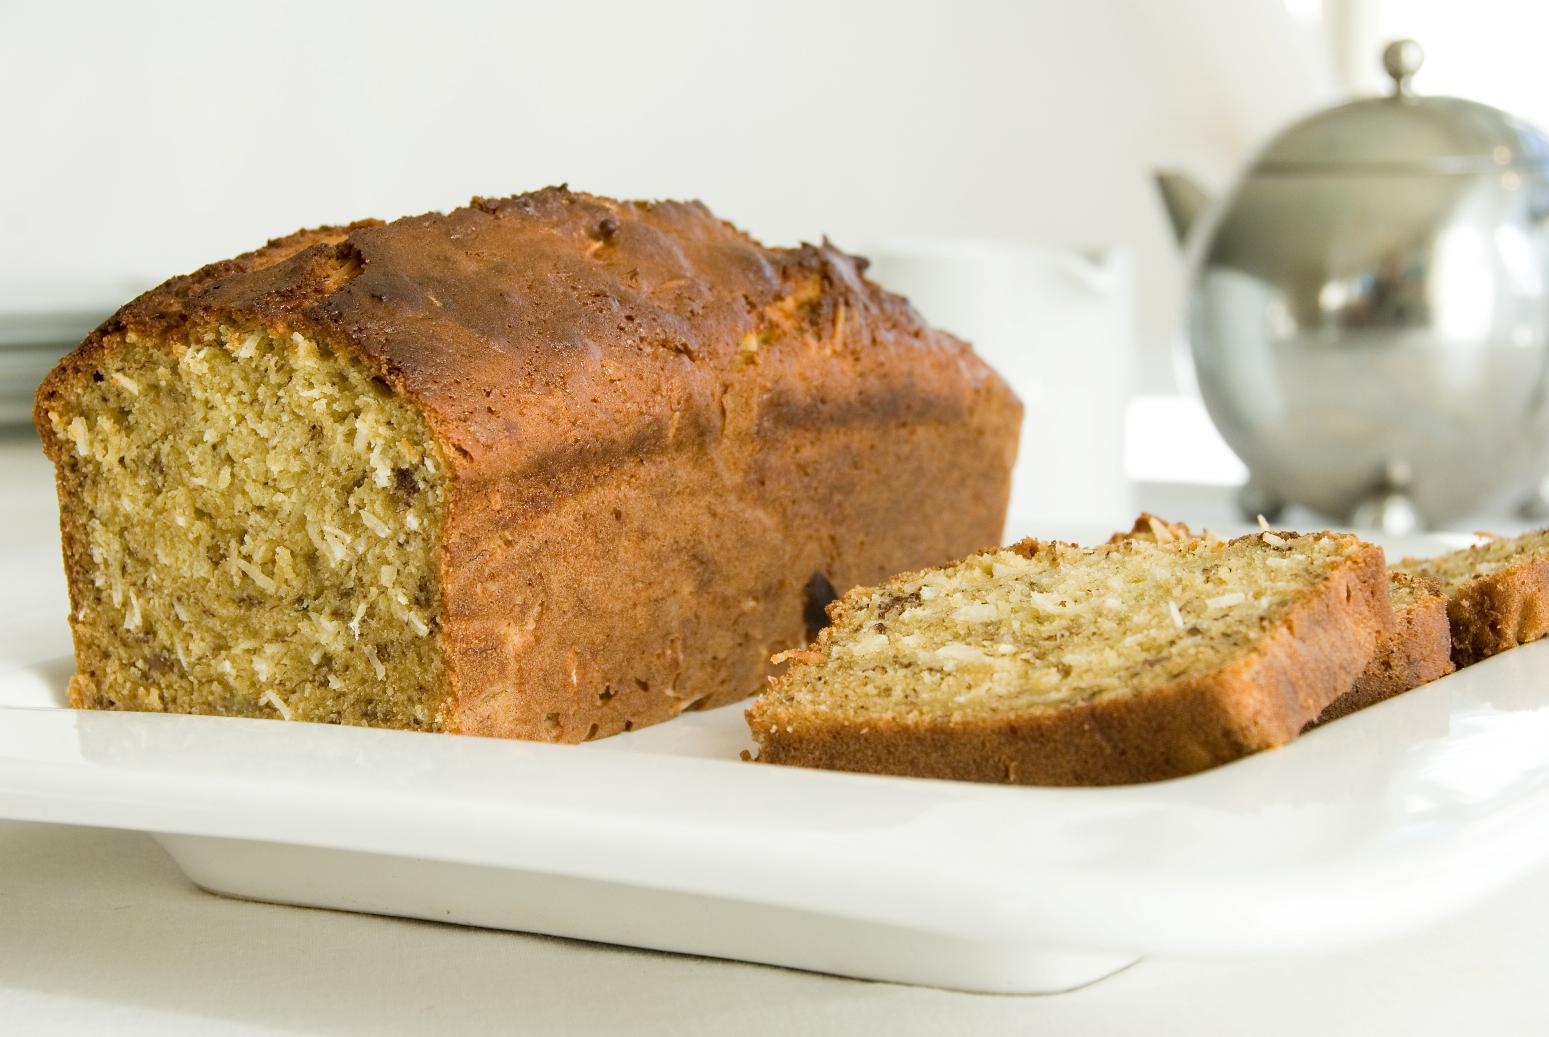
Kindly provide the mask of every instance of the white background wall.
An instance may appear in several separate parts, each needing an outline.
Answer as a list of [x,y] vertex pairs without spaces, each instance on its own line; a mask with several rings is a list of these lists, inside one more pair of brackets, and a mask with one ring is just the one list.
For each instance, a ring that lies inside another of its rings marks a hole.
[[1402,37],[1419,38],[1427,53],[1426,63],[1413,82],[1418,92],[1462,95],[1508,110],[1543,128],[1549,126],[1549,81],[1544,72],[1546,42],[1549,38],[1549,4],[1541,0],[1391,0],[1381,0],[1374,19],[1378,41]]
[[1085,246],[1127,241],[1138,254],[1141,388],[1167,392],[1179,286],[1174,243],[1148,176],[1156,163],[1186,166],[1218,185],[1259,141],[1289,118],[1332,97],[1333,80],[1311,30],[1293,23],[1280,0],[1048,0],[701,2],[439,3],[0,3],[0,297],[14,301],[47,286],[130,279],[151,283],[306,225],[415,213],[564,181],[579,189],[627,197],[694,197],[773,244],[830,236],[840,246],[921,234],[962,234]]

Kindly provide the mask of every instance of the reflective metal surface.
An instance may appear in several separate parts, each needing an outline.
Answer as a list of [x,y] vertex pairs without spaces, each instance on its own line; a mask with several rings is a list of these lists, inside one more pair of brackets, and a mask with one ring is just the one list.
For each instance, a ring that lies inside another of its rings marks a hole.
[[[1404,496],[1427,525],[1441,524],[1523,496],[1546,466],[1546,370],[1549,366],[1549,140],[1532,127],[1490,107],[1455,98],[1418,98],[1397,89],[1393,97],[1350,102],[1297,123],[1269,145],[1231,192],[1193,228],[1190,334],[1200,389],[1221,433],[1249,466],[1257,500],[1294,502],[1339,519],[1390,513],[1377,503]],[[1396,58],[1388,63],[1399,87],[1418,65],[1414,52]],[[1404,486],[1390,479],[1395,470],[1405,472]]]

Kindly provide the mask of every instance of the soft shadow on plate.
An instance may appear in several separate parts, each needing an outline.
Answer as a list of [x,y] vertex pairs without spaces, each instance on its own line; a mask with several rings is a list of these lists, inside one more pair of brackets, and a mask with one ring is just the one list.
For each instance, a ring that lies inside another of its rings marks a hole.
[[0,706],[47,708],[69,708],[67,688],[75,669],[74,657],[66,655],[21,667],[0,659]]

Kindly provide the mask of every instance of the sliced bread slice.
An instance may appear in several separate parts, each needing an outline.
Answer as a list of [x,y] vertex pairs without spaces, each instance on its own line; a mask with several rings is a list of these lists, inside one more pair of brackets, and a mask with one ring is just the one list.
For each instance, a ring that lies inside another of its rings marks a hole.
[[1345,534],[1264,534],[1227,541],[1180,539],[1161,544],[1136,539],[1092,548],[1031,541],[851,592],[829,608],[833,622],[809,649],[785,654],[794,663],[747,712],[762,762],[925,777],[1037,785],[1124,784],[1185,775],[1290,741],[1348,689],[1370,661],[1378,638],[1395,627],[1382,549]]
[[1389,571],[1389,591],[1397,628],[1379,638],[1373,658],[1350,690],[1332,703],[1308,727],[1315,727],[1410,690],[1456,670],[1450,658],[1450,637],[1446,600],[1438,582],[1399,571]]
[[[1445,598],[1437,581],[1389,569],[1389,593],[1396,620],[1395,629],[1380,636],[1371,661],[1349,691],[1330,704],[1307,728],[1315,727],[1410,690],[1455,670],[1450,658],[1450,635]],[[1115,533],[1107,543],[1114,544],[1127,540],[1143,540],[1161,544],[1199,537],[1183,522],[1170,522],[1143,511],[1129,532]],[[1202,537],[1214,539],[1207,530]]]
[[1451,658],[1459,668],[1506,650],[1538,639],[1549,632],[1549,528],[1513,538],[1494,538],[1485,543],[1428,559],[1404,559],[1395,569],[1439,581],[1447,600],[1447,611],[1451,632]]

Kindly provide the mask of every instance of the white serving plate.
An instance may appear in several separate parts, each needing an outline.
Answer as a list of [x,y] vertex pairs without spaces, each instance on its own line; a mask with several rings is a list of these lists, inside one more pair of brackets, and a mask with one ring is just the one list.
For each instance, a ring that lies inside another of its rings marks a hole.
[[[740,761],[750,744],[738,705],[578,747],[237,719],[73,711],[62,707],[71,667],[62,578],[42,544],[0,544],[8,594],[0,597],[0,817],[150,831],[194,882],[214,892],[247,898],[455,922],[774,964],[849,976],[987,992],[1049,992],[1081,986],[1148,954],[1221,955],[1329,947],[1399,935],[1466,908],[1549,861],[1549,642],[1518,649],[1316,731],[1287,747],[1182,780],[1105,790],[1013,788],[775,768]],[[42,539],[47,501],[11,518]]]
[[[667,725],[579,747],[202,717],[76,712],[51,705],[0,707],[0,817],[152,831],[195,883],[227,895],[505,928],[775,964],[852,976],[983,991],[1036,992],[1066,989],[1101,977],[1148,953],[1221,954],[1330,946],[1400,934],[1461,910],[1549,860],[1549,643],[1519,649],[1313,733],[1290,746],[1183,780],[1120,789],[1025,789],[790,770],[741,763],[737,752],[749,746],[738,707],[687,716]],[[68,664],[11,667],[0,683],[5,700],[58,695]]]

